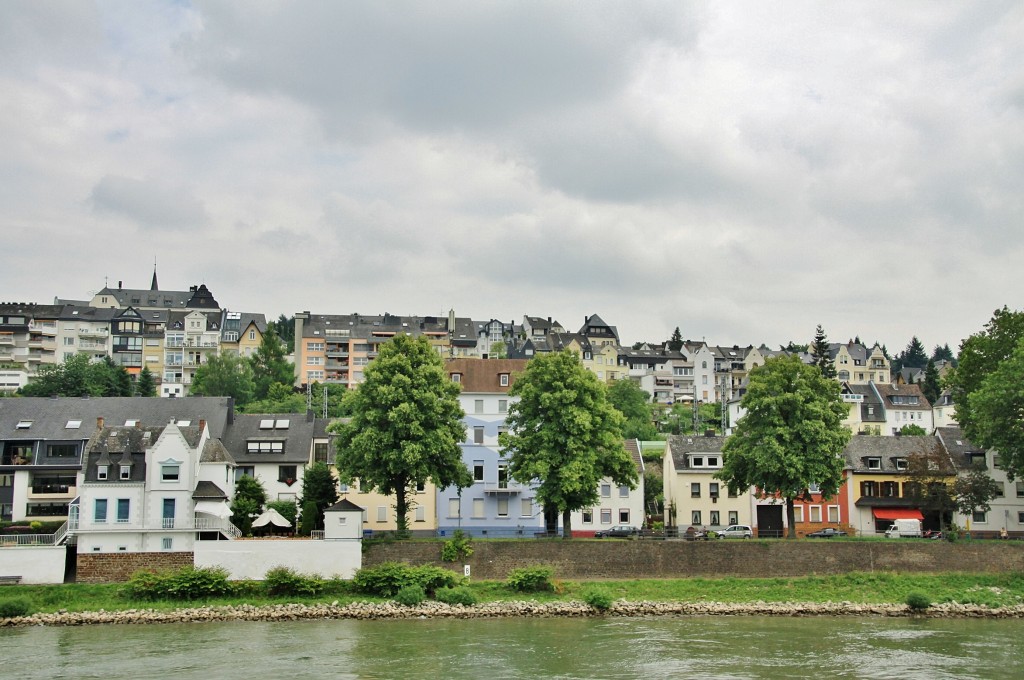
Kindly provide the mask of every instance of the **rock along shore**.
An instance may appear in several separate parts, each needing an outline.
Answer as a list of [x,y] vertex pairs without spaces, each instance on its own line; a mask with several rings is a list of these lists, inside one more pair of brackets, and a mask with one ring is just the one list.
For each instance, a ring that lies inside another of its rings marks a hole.
[[0,618],[0,627],[25,626],[72,626],[96,624],[143,624],[230,621],[290,621],[312,619],[351,619],[362,620],[451,618],[462,619],[516,617],[589,617],[610,616],[633,617],[662,616],[874,616],[898,617],[923,616],[934,618],[1024,618],[1024,605],[997,608],[949,603],[935,605],[922,612],[912,611],[906,604],[861,604],[849,602],[827,603],[771,603],[759,602],[736,604],[701,602],[636,602],[618,601],[606,612],[601,612],[582,602],[539,603],[534,601],[493,602],[471,606],[449,605],[431,601],[410,608],[392,602],[382,603],[357,602],[342,606],[337,603],[312,605],[286,604],[263,606],[243,605],[185,608],[168,611],[141,609],[114,611],[40,613],[22,617]]

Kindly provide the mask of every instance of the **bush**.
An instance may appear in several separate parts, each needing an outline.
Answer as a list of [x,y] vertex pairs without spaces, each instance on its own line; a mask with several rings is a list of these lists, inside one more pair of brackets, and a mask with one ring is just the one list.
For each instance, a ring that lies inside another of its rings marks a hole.
[[908,594],[905,601],[910,609],[916,611],[922,611],[927,609],[933,604],[929,596],[919,591],[915,591]]
[[234,586],[228,579],[228,571],[220,567],[198,568],[189,566],[176,571],[155,572],[150,570],[141,570],[134,573],[127,584],[126,593],[130,598],[148,600],[195,600],[234,594]]
[[474,550],[472,546],[470,537],[460,530],[456,530],[451,539],[445,542],[442,548],[442,560],[446,562],[455,562],[461,558],[467,558],[473,555]]
[[264,586],[268,594],[272,596],[316,596],[322,593],[325,585],[323,579],[316,575],[306,575],[298,573],[287,567],[276,567],[269,570],[265,575]]
[[416,606],[422,603],[426,598],[426,594],[423,588],[417,584],[413,584],[402,587],[394,597],[395,601],[404,606]]
[[506,585],[513,590],[520,592],[534,592],[555,590],[551,579],[553,572],[552,567],[534,566],[512,570],[509,574]]
[[12,599],[0,601],[0,618],[6,618],[23,616],[27,616],[33,613],[33,608],[29,600],[25,598],[16,598]]
[[410,585],[418,585],[427,593],[432,593],[443,587],[452,587],[459,584],[459,577],[453,572],[443,568],[426,565],[413,567],[404,564],[391,562],[368,568],[360,569],[353,579],[353,586],[360,592],[383,597],[391,597],[404,587]]
[[614,597],[607,589],[599,586],[591,586],[584,590],[581,595],[584,602],[599,611],[604,612],[610,609],[614,601]]
[[477,598],[473,591],[467,587],[463,586],[453,587],[455,588],[445,587],[437,589],[435,593],[435,599],[443,603],[451,605],[456,605],[471,606],[477,604]]

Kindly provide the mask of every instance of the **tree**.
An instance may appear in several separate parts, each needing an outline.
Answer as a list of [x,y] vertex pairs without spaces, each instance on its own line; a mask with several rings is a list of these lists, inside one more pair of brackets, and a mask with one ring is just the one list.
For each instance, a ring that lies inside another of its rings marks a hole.
[[190,389],[191,394],[201,396],[232,396],[238,406],[243,407],[252,399],[254,392],[252,370],[248,361],[235,355],[227,353],[210,357],[205,364],[200,365],[196,370]]
[[663,488],[664,484],[663,475],[651,470],[647,470],[644,475],[644,498],[645,510],[650,514],[657,516],[663,516],[664,510],[664,501]]
[[809,344],[798,344],[791,340],[785,345],[780,345],[780,349],[783,351],[797,354],[809,352]]
[[290,523],[292,527],[296,527],[296,518],[298,515],[298,507],[295,500],[279,500],[277,501],[271,501],[266,504],[267,509],[274,509],[286,519]]
[[153,397],[157,396],[156,381],[154,376],[147,366],[142,368],[135,386],[135,392],[136,396],[145,397]]
[[952,518],[952,512],[957,507],[953,493],[952,484],[956,471],[943,447],[937,442],[932,442],[907,456],[907,464],[905,476],[908,482],[906,495],[912,504],[924,513],[929,513],[938,517],[940,530],[944,530]]
[[275,383],[270,386],[267,396],[262,399],[249,402],[243,410],[248,413],[305,413],[307,405],[305,396],[296,392],[292,386]]
[[1008,473],[1012,476],[1024,475],[1024,427],[1020,415],[1021,396],[1019,388],[1014,387],[1012,374],[1016,367],[1018,384],[1022,359],[1014,358],[1024,337],[1024,311],[1012,311],[1005,307],[995,312],[983,331],[972,335],[961,343],[958,364],[947,380],[952,393],[957,419],[968,438],[976,445],[999,450]]
[[934,362],[944,361],[951,362],[955,362],[955,357],[947,342],[946,344],[942,346],[936,345],[933,351],[931,358]]
[[124,368],[116,365],[110,357],[105,357],[99,361],[91,361],[86,354],[77,354],[58,364],[47,364],[40,367],[37,376],[19,392],[24,396],[39,397],[61,396],[68,397],[93,396],[131,396],[132,390],[131,377]]
[[287,317],[282,313],[274,323],[274,327],[278,335],[286,349],[286,353],[291,355],[294,351],[295,316]]
[[243,475],[236,481],[234,497],[230,507],[232,513],[231,522],[245,535],[251,534],[252,524],[253,519],[263,512],[267,499],[266,492],[261,482],[251,475]]
[[837,374],[831,356],[830,345],[828,341],[823,327],[819,324],[816,328],[815,336],[810,351],[811,355],[814,360],[814,364],[818,367],[825,378],[836,378]]
[[607,396],[612,405],[620,412],[625,420],[650,421],[651,412],[649,407],[651,395],[647,392],[641,389],[637,383],[627,378],[615,381],[608,387]]
[[593,373],[585,370],[577,353],[565,351],[538,356],[530,362],[509,391],[509,396],[519,398],[510,406],[506,421],[509,431],[499,434],[499,441],[508,460],[510,476],[524,484],[537,480],[536,500],[544,509],[548,532],[553,533],[558,514],[562,513],[564,538],[571,538],[571,512],[597,504],[600,481],[608,476],[617,484],[635,488],[638,481],[636,466],[624,447],[622,434],[623,416],[608,399],[606,388]]
[[923,345],[917,337],[913,336],[907,347],[900,356],[902,367],[923,368],[927,365],[928,357]]
[[812,485],[818,485],[823,498],[836,496],[841,481],[844,464],[842,453],[851,435],[841,424],[849,409],[842,400],[838,383],[823,376],[816,367],[805,365],[797,356],[781,356],[766,360],[765,364],[750,371],[748,390],[740,403],[747,412],[723,446],[723,468],[716,476],[724,481],[732,492],[739,493],[753,486],[764,496],[778,496],[785,500],[791,539],[796,537],[794,499],[805,496]]
[[683,346],[683,341],[679,327],[677,326],[674,330],[669,341],[666,344],[668,350],[675,352],[679,352]]
[[472,477],[462,460],[460,444],[465,438],[464,414],[458,402],[459,384],[448,379],[440,356],[425,337],[414,338],[399,334],[381,346],[378,357],[366,367],[363,382],[347,393],[346,402],[352,413],[351,420],[336,427],[337,471],[341,482],[346,483],[358,477],[363,487],[396,497],[396,511],[399,536],[408,534],[409,496],[418,486],[430,481],[440,488],[455,486],[460,489],[472,485]]
[[983,464],[972,467],[966,474],[958,476],[952,487],[952,491],[958,511],[970,519],[976,511],[984,513],[990,511],[990,501],[997,497],[1002,490],[1001,485],[990,477]]
[[921,387],[923,394],[933,406],[938,400],[941,394],[940,380],[938,371],[933,360],[929,358],[926,368],[923,383]]
[[314,515],[312,519],[313,529],[324,529],[324,511],[336,502],[339,498],[337,481],[329,467],[324,462],[317,462],[305,469],[300,502],[303,508],[304,521],[307,508],[311,508]]
[[130,375],[124,367],[116,364],[110,356],[104,356],[100,361],[89,363],[90,381],[99,396],[111,397],[132,396],[134,391]]
[[291,386],[294,381],[294,372],[293,367],[285,358],[286,348],[277,332],[276,326],[271,322],[262,336],[261,343],[250,359],[252,366],[253,379],[255,384],[255,398],[260,399],[265,398],[269,392],[272,385],[279,384]]
[[496,359],[503,359],[507,358],[507,348],[505,343],[500,341],[495,341],[490,344],[489,358]]
[[906,424],[899,431],[901,436],[922,436],[927,435],[926,429],[916,424]]

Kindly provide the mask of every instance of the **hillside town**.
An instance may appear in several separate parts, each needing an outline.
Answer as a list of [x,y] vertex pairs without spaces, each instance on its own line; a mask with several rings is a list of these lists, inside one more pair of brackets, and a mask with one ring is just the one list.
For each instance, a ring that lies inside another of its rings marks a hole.
[[[725,440],[744,414],[741,404],[751,372],[779,355],[794,354],[806,363],[821,361],[804,347],[788,352],[761,345],[727,346],[684,340],[622,346],[618,329],[592,313],[576,327],[548,317],[526,315],[520,320],[472,320],[450,311],[447,317],[296,312],[290,360],[291,393],[306,397],[306,409],[272,413],[244,412],[232,396],[194,396],[196,373],[218,356],[254,357],[273,327],[262,314],[223,307],[203,283],[182,291],[160,290],[155,269],[149,289],[104,287],[88,300],[55,299],[52,304],[0,303],[0,389],[22,392],[50,368],[79,356],[121,368],[138,384],[146,372],[154,377],[154,397],[42,396],[0,399],[0,520],[17,523],[63,522],[49,540],[87,554],[166,552],[199,554],[212,547],[222,560],[225,545],[262,528],[231,522],[240,479],[257,479],[266,495],[249,521],[273,507],[291,506],[290,518],[261,523],[264,532],[295,533],[305,474],[315,465],[334,466],[336,453],[326,397],[317,410],[311,397],[330,384],[356,389],[383,345],[399,335],[425,339],[444,361],[446,379],[458,384],[466,436],[460,452],[473,483],[463,487],[420,484],[415,490],[408,524],[414,536],[534,537],[548,532],[534,483],[513,479],[500,440],[512,402],[509,392],[533,358],[566,350],[576,353],[584,368],[606,385],[629,380],[646,394],[654,421],[685,413],[686,426],[657,439],[634,437],[624,442],[640,480],[635,489],[606,478],[597,489],[599,503],[572,513],[573,536],[603,536],[613,528],[675,536],[722,534],[738,526],[754,537],[781,537],[790,525],[779,500],[752,488],[745,493],[730,492],[720,478]],[[884,348],[853,341],[827,344],[827,358],[848,411],[843,424],[853,435],[843,453],[843,479],[837,495],[826,497],[812,485],[796,503],[793,526],[801,536],[827,529],[859,536],[882,535],[899,520],[914,519],[930,530],[951,522],[981,537],[1024,537],[1024,482],[1010,481],[996,453],[972,445],[959,428],[949,390],[929,401],[921,387],[922,370],[895,370]],[[398,529],[394,499],[356,481],[338,486],[339,503],[320,510],[312,539],[353,541]],[[950,480],[983,465],[1000,489],[987,510],[967,513],[921,507],[908,471],[914,457],[924,455]],[[653,470],[664,492],[645,494],[645,481]],[[936,369],[945,374],[952,362],[939,361]],[[3,536],[6,545],[24,538]]]

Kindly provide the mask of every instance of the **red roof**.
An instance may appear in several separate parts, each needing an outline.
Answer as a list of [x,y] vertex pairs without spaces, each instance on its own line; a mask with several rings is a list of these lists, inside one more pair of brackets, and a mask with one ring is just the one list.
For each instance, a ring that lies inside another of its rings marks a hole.
[[873,508],[872,512],[875,519],[882,520],[912,519],[923,520],[923,515],[918,509],[908,508]]

